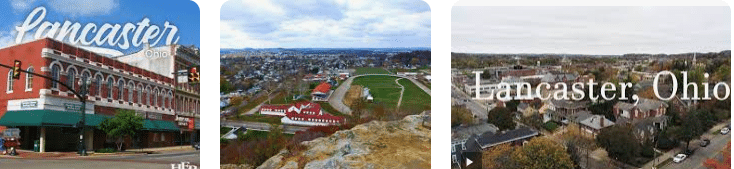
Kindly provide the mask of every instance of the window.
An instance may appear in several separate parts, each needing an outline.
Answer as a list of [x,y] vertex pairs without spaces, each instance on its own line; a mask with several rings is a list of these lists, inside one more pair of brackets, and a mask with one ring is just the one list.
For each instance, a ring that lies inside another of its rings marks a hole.
[[112,98],[113,93],[113,89],[114,83],[112,78],[111,77],[107,79],[107,86],[108,90],[107,94],[107,98]]
[[102,83],[102,77],[98,75],[95,79],[93,83],[94,87],[96,87],[96,89],[95,94],[101,97],[101,95],[102,87],[101,89]]
[[68,86],[70,90],[74,90],[75,89],[74,84],[76,76],[76,72],[71,70],[70,68],[67,73],[67,86]]
[[133,101],[134,85],[131,81],[128,85],[128,97],[127,101],[132,103]]
[[11,93],[12,93],[13,90],[14,80],[12,76],[13,75],[13,71],[12,69],[8,72],[7,81],[7,87],[6,92]]
[[137,90],[138,97],[137,98],[137,103],[141,104],[143,103],[142,98],[142,90],[143,90],[142,86],[139,86]]
[[25,89],[27,91],[31,91],[33,87],[32,85],[32,81],[33,75],[31,73],[33,73],[34,71],[32,67],[29,67],[27,70],[27,72],[31,72],[29,73],[26,73],[26,79],[25,84],[26,82]]
[[122,100],[124,95],[124,91],[125,85],[123,80],[119,80],[121,81],[118,81],[118,93],[117,98],[118,100]]
[[60,70],[61,69],[60,66],[56,65],[54,65],[53,67],[52,65],[51,73],[52,79],[56,81],[53,81],[52,84],[52,88],[54,89],[58,89],[58,85],[57,81],[59,80],[60,74],[61,73]]
[[[87,82],[91,76],[90,73],[85,71],[86,72],[83,72],[81,77],[80,80],[81,83],[87,83]],[[89,85],[91,84],[85,84],[87,85],[87,89],[85,90],[90,91],[88,90],[90,87]]]
[[158,107],[158,101],[159,91],[157,89],[153,92],[152,96],[153,100],[153,106]]

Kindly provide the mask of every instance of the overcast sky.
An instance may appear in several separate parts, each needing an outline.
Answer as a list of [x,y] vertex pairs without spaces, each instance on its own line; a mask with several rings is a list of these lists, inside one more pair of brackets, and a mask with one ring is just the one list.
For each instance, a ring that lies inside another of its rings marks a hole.
[[497,7],[455,6],[452,10],[452,52],[487,53],[558,53],[581,54],[672,53],[698,52],[717,52],[731,49],[730,12],[729,7]]
[[430,31],[431,25],[429,5],[420,0],[392,0],[388,1],[354,0],[241,0],[229,0],[221,7],[221,23],[220,28],[221,48],[279,48],[334,48],[357,47],[383,48],[398,47],[430,47]]

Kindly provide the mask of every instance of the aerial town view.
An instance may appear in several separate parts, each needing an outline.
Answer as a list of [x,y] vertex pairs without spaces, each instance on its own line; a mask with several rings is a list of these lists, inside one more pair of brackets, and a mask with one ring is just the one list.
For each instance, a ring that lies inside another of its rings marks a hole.
[[298,1],[280,3],[263,1],[231,1],[225,3],[221,11],[220,90],[220,158],[221,168],[431,168],[431,77],[430,10],[427,4],[419,0],[379,2],[337,1],[304,2]]
[[451,168],[548,168],[565,169],[576,168],[594,169],[617,168],[681,168],[685,169],[730,168],[731,74],[730,11],[728,7],[504,7],[454,6],[452,12],[451,92]]
[[199,48],[199,14],[197,5],[193,2],[166,1],[129,1],[101,0],[96,2],[78,1],[2,1],[0,8],[4,13],[0,28],[0,73],[4,81],[0,85],[4,92],[0,92],[0,168],[25,168],[36,169],[59,168],[152,168],[165,169],[173,166],[183,168],[199,168],[199,99],[198,68],[200,55]]

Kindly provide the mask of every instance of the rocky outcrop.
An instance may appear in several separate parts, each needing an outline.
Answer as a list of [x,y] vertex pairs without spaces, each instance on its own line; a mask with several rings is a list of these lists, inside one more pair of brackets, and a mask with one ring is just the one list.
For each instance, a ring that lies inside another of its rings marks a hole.
[[269,159],[256,169],[289,168],[311,168],[315,169],[328,168],[430,168],[431,147],[430,130],[422,125],[424,118],[420,115],[407,116],[402,120],[385,122],[381,121],[374,121],[356,126],[349,130],[338,131],[330,136],[300,143],[308,148],[294,154],[284,150]]

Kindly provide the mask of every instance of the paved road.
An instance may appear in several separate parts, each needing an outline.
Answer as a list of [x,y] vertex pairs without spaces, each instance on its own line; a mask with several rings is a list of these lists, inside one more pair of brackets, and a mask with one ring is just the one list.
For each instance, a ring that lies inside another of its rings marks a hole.
[[331,95],[328,102],[334,108],[341,112],[341,113],[351,115],[352,111],[348,106],[343,103],[343,100],[346,93],[351,85],[353,79],[363,76],[376,75],[390,76],[408,79],[425,92],[430,96],[432,91],[430,89],[414,79],[408,78],[409,77],[387,74],[365,74],[361,75],[353,76],[344,81]]
[[486,121],[487,120],[488,108],[485,106],[475,101],[469,96],[464,93],[452,84],[452,96],[458,104],[466,105],[466,106],[477,118],[476,120],[482,121]]
[[[257,122],[239,121],[223,121],[220,123],[222,126],[237,127],[242,127],[246,128],[250,130],[269,131],[270,129],[270,124],[266,123]],[[300,126],[282,125],[284,128],[284,133],[293,134],[294,134],[298,131],[303,131],[308,130],[309,127]]]
[[[716,157],[731,139],[730,135],[722,135],[718,133],[716,134],[711,134],[712,130],[702,136],[711,140],[711,144],[706,147],[699,147],[700,140],[691,141],[690,146],[692,149],[697,148],[694,153],[688,157],[683,162],[679,163],[674,163],[672,162],[661,168],[676,168],[699,169],[707,169],[703,166],[703,162],[707,159]],[[724,126],[717,126],[712,129],[717,130]]]
[[120,156],[98,156],[80,157],[65,159],[7,159],[9,158],[0,159],[0,168],[40,169],[82,169],[93,168],[116,169],[135,169],[140,168],[163,169],[170,169],[172,164],[179,164],[182,162],[187,162],[191,165],[195,165],[199,169],[200,159],[199,151],[184,151],[182,152],[167,152],[159,154]]

